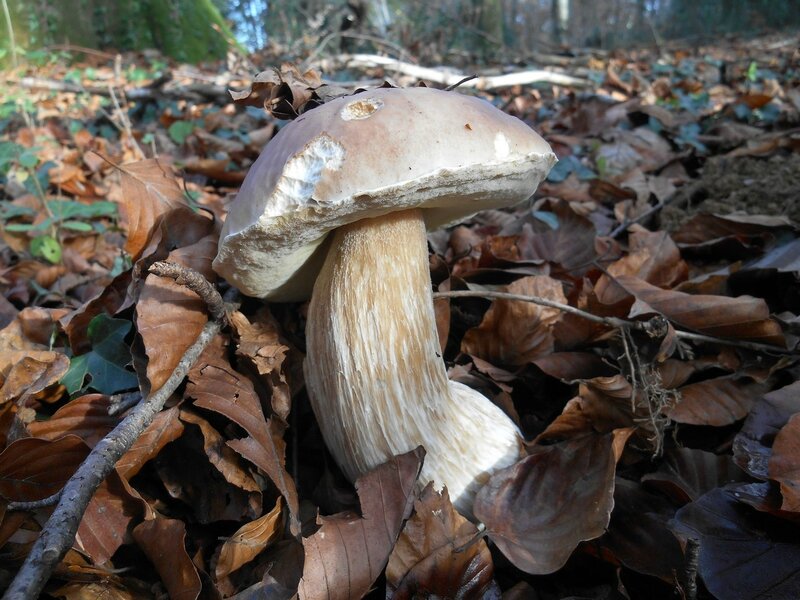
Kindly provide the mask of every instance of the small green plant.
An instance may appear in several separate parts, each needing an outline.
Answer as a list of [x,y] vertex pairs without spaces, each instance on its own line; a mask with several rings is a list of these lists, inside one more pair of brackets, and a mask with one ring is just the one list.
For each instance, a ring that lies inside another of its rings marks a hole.
[[46,217],[36,222],[37,210],[30,207],[16,205],[9,201],[0,201],[0,225],[8,232],[26,233],[33,236],[30,243],[31,254],[55,264],[61,261],[61,246],[58,240],[60,231],[66,230],[76,232],[89,233],[100,230],[101,224],[94,221],[100,218],[116,219],[118,212],[116,203],[108,201],[98,201],[88,204],[64,198],[47,199],[44,190],[47,185],[46,179],[49,168],[48,163],[39,167],[39,159],[35,148],[29,149],[11,142],[0,143],[0,179],[12,175],[27,187],[30,182],[31,191],[39,198]]
[[69,369],[60,381],[72,395],[89,387],[104,394],[112,394],[137,387],[138,383],[136,374],[126,368],[132,361],[130,348],[125,342],[125,338],[130,332],[132,325],[130,321],[113,318],[102,312],[93,318],[88,327],[88,336],[92,346],[91,352],[71,358]]

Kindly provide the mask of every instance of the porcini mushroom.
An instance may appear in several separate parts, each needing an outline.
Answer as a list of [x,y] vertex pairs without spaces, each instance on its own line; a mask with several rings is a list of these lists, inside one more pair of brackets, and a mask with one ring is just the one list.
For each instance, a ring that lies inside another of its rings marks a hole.
[[296,301],[311,297],[306,328],[307,354],[304,366],[308,393],[329,451],[351,481],[390,457],[422,445],[427,452],[420,480],[446,486],[457,509],[470,516],[474,495],[492,472],[516,462],[521,450],[521,433],[504,412],[477,391],[448,379],[437,341],[425,230],[456,222],[483,209],[516,204],[529,198],[556,160],[548,144],[524,123],[475,97],[425,88],[381,88],[337,99],[304,114],[281,129],[252,167],[228,213],[213,268],[245,294],[273,301]]

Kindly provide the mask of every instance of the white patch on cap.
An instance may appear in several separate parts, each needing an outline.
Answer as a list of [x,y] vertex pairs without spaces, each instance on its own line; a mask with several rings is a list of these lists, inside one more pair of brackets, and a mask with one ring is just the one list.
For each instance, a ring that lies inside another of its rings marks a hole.
[[382,99],[378,98],[367,98],[350,101],[340,112],[341,118],[346,121],[355,120],[362,120],[368,118],[383,107],[384,103]]
[[504,134],[500,132],[495,135],[494,143],[496,158],[501,159],[505,159],[510,153],[510,148],[508,140]]
[[316,137],[299,152],[290,158],[286,163],[273,192],[272,201],[268,202],[264,216],[277,216],[289,211],[293,207],[309,203],[313,193],[325,170],[337,170],[341,168],[345,152],[343,146],[327,135],[323,134]]

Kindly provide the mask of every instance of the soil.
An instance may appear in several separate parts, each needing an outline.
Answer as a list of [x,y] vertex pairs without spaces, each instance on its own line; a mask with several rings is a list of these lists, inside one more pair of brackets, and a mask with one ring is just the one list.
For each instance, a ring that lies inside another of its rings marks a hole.
[[663,209],[660,220],[661,228],[670,231],[675,230],[690,217],[700,212],[708,212],[724,215],[735,213],[741,214],[780,215],[787,216],[796,224],[800,224],[800,154],[793,153],[787,156],[776,156],[766,159],[750,157],[728,158],[720,156],[709,159],[706,163],[699,179],[681,189],[673,201]]

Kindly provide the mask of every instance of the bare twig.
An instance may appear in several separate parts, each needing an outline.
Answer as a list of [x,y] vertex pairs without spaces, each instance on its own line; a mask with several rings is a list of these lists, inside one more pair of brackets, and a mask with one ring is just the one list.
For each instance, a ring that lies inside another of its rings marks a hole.
[[107,411],[110,416],[112,416],[123,413],[137,404],[142,400],[142,394],[138,391],[132,392],[110,395],[110,404]]
[[651,216],[657,213],[670,203],[677,195],[673,195],[672,197],[664,201],[660,202],[643,213],[632,219],[626,219],[609,234],[609,237],[616,238],[625,231],[626,231],[629,226],[634,224],[643,222]]
[[12,511],[32,511],[56,505],[61,497],[62,490],[60,490],[48,497],[40,500],[34,501],[9,502],[7,506],[7,510]]
[[196,293],[206,303],[209,313],[214,319],[221,320],[225,318],[225,302],[217,290],[198,272],[178,264],[166,262],[157,262],[149,267],[150,273],[175,280],[178,284],[186,287]]
[[143,159],[147,157],[142,150],[133,134],[130,121],[126,113],[122,109],[115,93],[112,85],[108,85],[108,91],[114,105],[117,117],[120,121],[129,141],[133,146],[139,157]]
[[[21,600],[38,597],[50,576],[74,541],[77,530],[84,513],[96,490],[113,469],[116,463],[148,426],[183,380],[202,352],[222,327],[222,319],[216,319],[208,322],[192,345],[184,354],[174,371],[160,389],[150,395],[131,411],[123,421],[97,444],[64,487],[57,505],[19,571],[3,596],[3,600]],[[220,297],[212,302],[215,306],[225,305]],[[180,268],[183,275],[190,269]],[[216,308],[213,314],[221,314]]]
[[[571,306],[539,297],[492,291],[459,291],[437,292],[433,293],[433,298],[464,298],[468,297],[492,299],[499,299],[528,302],[557,309],[562,311],[588,320],[606,325],[611,328],[620,328],[643,331],[649,334],[659,325],[652,320],[644,321],[629,320],[613,317],[601,317]],[[768,353],[796,356],[800,355],[800,351],[783,348],[777,346],[744,340],[734,340],[714,337],[675,329],[676,336],[680,339],[738,347]]]
[[621,328],[647,331],[646,321],[631,321],[614,317],[602,317],[565,304],[540,297],[501,292],[487,291],[471,291],[455,291],[437,292],[433,294],[433,298],[464,298],[471,297],[476,298],[497,299],[528,302],[555,309],[578,316],[587,320],[602,324],[612,328]]
[[[388,70],[419,79],[450,86],[459,83],[467,76],[463,73],[451,70],[446,71],[438,69],[425,67],[384,56],[367,54],[350,54],[330,58],[350,68],[367,68],[381,66]],[[536,69],[501,75],[479,76],[462,83],[461,87],[489,90],[517,85],[527,85],[541,82],[573,87],[593,87],[592,81],[560,73]]]
[[684,573],[685,579],[685,596],[687,600],[695,600],[697,597],[697,574],[699,561],[700,543],[698,539],[689,537],[686,541],[685,554],[685,569]]

